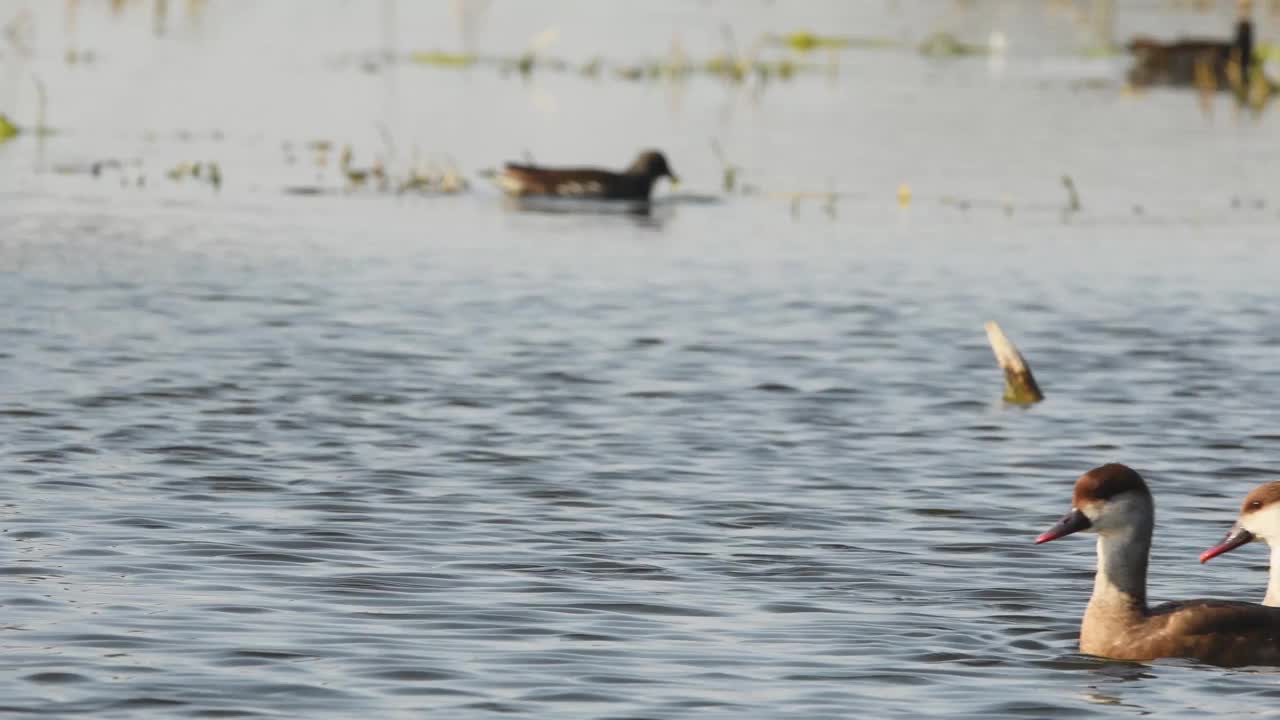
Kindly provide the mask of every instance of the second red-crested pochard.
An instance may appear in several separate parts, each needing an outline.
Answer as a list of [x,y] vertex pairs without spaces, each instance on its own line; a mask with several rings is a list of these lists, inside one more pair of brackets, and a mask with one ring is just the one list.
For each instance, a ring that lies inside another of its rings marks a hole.
[[1272,482],[1258,486],[1247,495],[1242,505],[1237,522],[1219,544],[1203,552],[1199,558],[1202,563],[1257,539],[1263,540],[1271,547],[1271,569],[1267,590],[1262,604],[1269,606],[1280,606],[1280,574],[1276,573],[1280,565],[1280,482]]
[[1035,540],[1039,544],[1081,531],[1096,532],[1098,562],[1093,593],[1084,615],[1079,639],[1082,653],[1123,660],[1148,660],[1164,657],[1185,657],[1221,665],[1280,665],[1280,609],[1243,602],[1211,600],[1190,600],[1148,607],[1146,597],[1146,577],[1154,520],[1154,504],[1150,493],[1139,473],[1122,464],[1107,464],[1086,472],[1075,484],[1072,508],[1059,522]]

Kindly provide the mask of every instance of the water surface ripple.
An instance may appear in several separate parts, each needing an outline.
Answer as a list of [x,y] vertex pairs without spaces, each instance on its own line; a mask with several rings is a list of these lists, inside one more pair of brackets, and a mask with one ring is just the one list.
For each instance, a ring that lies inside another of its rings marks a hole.
[[[0,600],[0,715],[95,718],[372,717],[745,718],[1239,717],[1264,713],[1278,693],[1274,671],[1224,670],[1188,662],[1110,663],[1075,653],[1078,622],[1090,590],[1093,544],[1077,537],[1037,548],[1030,541],[1066,510],[1076,475],[1100,462],[1127,461],[1147,475],[1159,507],[1151,583],[1152,599],[1263,597],[1266,555],[1253,546],[1201,567],[1195,556],[1224,533],[1244,492],[1280,471],[1276,198],[1237,203],[1280,181],[1268,130],[1276,115],[1202,117],[1192,96],[1155,92],[1140,99],[1073,84],[1082,74],[1119,75],[1107,61],[1012,59],[1001,75],[984,58],[938,62],[902,49],[850,55],[837,83],[810,78],[773,86],[752,104],[704,78],[669,105],[654,88],[555,76],[530,83],[483,74],[400,75],[401,132],[457,99],[469,130],[444,117],[417,140],[447,142],[469,166],[518,156],[523,147],[571,161],[628,156],[637,135],[600,130],[643,125],[696,191],[717,189],[720,170],[705,141],[719,136],[755,184],[780,191],[822,188],[826,177],[850,193],[832,215],[760,195],[690,203],[666,194],[651,215],[515,213],[486,188],[456,198],[288,197],[260,173],[262,140],[244,127],[226,126],[227,185],[220,196],[161,185],[146,191],[28,171],[36,145],[20,137],[0,152]],[[382,92],[388,78],[324,66],[313,26],[297,103],[307,118],[371,130],[368,101],[331,115],[302,100]],[[996,318],[1030,358],[1049,400],[1033,409],[1006,408],[982,322]],[[718,41],[725,4],[678,4],[636,13],[636,34],[666,48],[672,13],[688,13]],[[117,137],[83,128],[47,145],[50,163],[134,151],[137,126]],[[162,127],[193,127],[203,116],[167,100],[147,116]],[[1076,176],[1085,210],[1063,219],[1060,174]],[[893,191],[905,179],[918,190],[911,208],[896,208]],[[107,52],[96,77],[132,76]],[[60,119],[92,95],[60,93]],[[296,122],[273,105],[253,122]],[[513,124],[513,109],[560,114]],[[260,85],[282,95],[266,62]],[[962,208],[942,196],[991,200]],[[215,33],[209,48],[239,47]]]
[[[1156,261],[1106,267],[1106,281],[1082,296],[1073,243],[1092,243],[1096,229],[1056,227],[1047,238],[1008,240],[1047,269],[1023,282],[989,240],[952,244],[940,224],[876,228],[877,242],[828,222],[800,225],[759,205],[681,209],[657,235],[633,236],[628,218],[601,217],[582,241],[561,238],[557,218],[530,232],[490,232],[484,202],[461,202],[437,212],[456,228],[480,227],[471,246],[430,239],[408,222],[416,210],[375,208],[390,229],[353,250],[351,235],[257,212],[229,219],[202,209],[193,247],[162,240],[174,217],[149,220],[155,238],[124,247],[108,238],[122,221],[94,215],[99,232],[47,242],[43,223],[4,214],[5,245],[28,259],[3,285],[5,369],[3,484],[5,709],[98,717],[218,717],[275,714],[408,716],[441,708],[466,717],[515,712],[562,717],[843,717],[873,708],[876,716],[1030,716],[1176,710],[1204,703],[1241,712],[1272,692],[1269,676],[1166,663],[1118,666],[1074,654],[1075,629],[1089,589],[1092,545],[1084,540],[1034,548],[1029,540],[1065,508],[1074,475],[1099,461],[1127,460],[1149,473],[1161,510],[1152,594],[1261,597],[1264,557],[1249,551],[1201,568],[1194,553],[1220,535],[1245,489],[1276,474],[1274,353],[1280,327],[1264,312],[1275,255],[1190,269],[1199,233],[1133,233],[1124,246],[1137,255],[1160,243]],[[1029,411],[1005,408],[980,321],[998,314],[1033,359],[1051,400]],[[707,253],[698,236],[708,227],[754,213],[756,230],[738,253]]]

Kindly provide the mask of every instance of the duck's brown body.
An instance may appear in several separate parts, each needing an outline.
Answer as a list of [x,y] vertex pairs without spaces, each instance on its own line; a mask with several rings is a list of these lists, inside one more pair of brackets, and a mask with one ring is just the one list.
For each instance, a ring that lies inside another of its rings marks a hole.
[[1091,604],[1085,614],[1081,629],[1080,650],[1088,654],[1123,660],[1150,660],[1165,657],[1185,657],[1223,666],[1280,665],[1280,615],[1274,609],[1250,603],[1212,600],[1195,600],[1165,604],[1152,608],[1136,606],[1126,609],[1095,607]]
[[654,180],[639,176],[633,176],[590,168],[570,168],[554,169],[523,165],[507,164],[501,182],[510,194],[521,196],[534,195],[610,199],[644,199],[650,196]]
[[1192,600],[1149,607],[1146,600],[1146,574],[1154,521],[1154,505],[1143,479],[1125,465],[1109,464],[1091,470],[1077,481],[1071,510],[1059,523],[1036,539],[1038,544],[1080,531],[1096,532],[1098,562],[1094,589],[1082,621],[1079,647],[1084,653],[1121,660],[1149,660],[1165,657],[1184,657],[1220,665],[1280,665],[1280,609],[1250,603],[1214,600]]
[[517,196],[547,196],[588,199],[623,200],[648,200],[657,180],[664,176],[676,180],[663,155],[655,151],[644,152],[623,172],[615,172],[596,168],[580,167],[549,168],[530,165],[507,163],[498,180],[499,185],[509,194]]

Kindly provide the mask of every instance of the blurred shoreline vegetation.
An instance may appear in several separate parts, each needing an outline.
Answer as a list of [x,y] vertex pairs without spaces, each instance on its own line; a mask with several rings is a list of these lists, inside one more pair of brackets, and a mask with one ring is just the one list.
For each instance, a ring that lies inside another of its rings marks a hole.
[[[664,57],[634,62],[612,60],[599,55],[577,62],[549,55],[536,47],[514,55],[494,55],[436,50],[415,50],[393,60],[409,65],[448,70],[469,70],[475,68],[491,68],[503,75],[517,75],[528,79],[537,71],[574,74],[593,79],[612,78],[630,82],[653,81],[677,81],[700,75],[740,84],[753,78],[763,82],[774,80],[789,80],[800,74],[831,73],[840,63],[834,51],[860,45],[830,39],[814,40],[811,46],[798,49],[786,42],[774,44],[770,36],[762,36],[744,51],[738,51],[730,39],[726,50],[697,60],[686,53],[678,37],[673,38],[670,50]],[[896,42],[886,38],[860,40],[867,47],[894,47]],[[763,57],[765,46],[782,50],[781,56]],[[811,57],[820,50],[827,50],[820,61]],[[732,38],[731,30],[723,28],[726,38]],[[365,62],[366,69],[376,69]]]
[[[415,49],[397,39],[399,0],[369,3],[381,29],[374,49],[327,56],[331,67],[377,73],[390,67],[411,67],[443,72],[485,71],[529,81],[540,73],[559,73],[601,82],[676,83],[702,78],[760,92],[772,83],[812,78],[836,79],[848,57],[865,52],[907,54],[939,62],[981,59],[994,67],[1003,62],[1011,44],[1002,19],[976,24],[975,0],[938,1],[936,16],[915,35],[898,37],[828,32],[803,27],[772,30],[740,42],[731,24],[719,26],[719,42],[695,52],[688,49],[679,31],[673,33],[665,53],[642,60],[622,60],[602,52],[571,60],[553,53],[561,31],[552,25],[509,52],[482,52],[476,37],[493,10],[491,0],[450,0],[459,35],[457,49]],[[0,95],[0,144],[21,137],[51,136],[45,84],[26,62],[63,44],[60,59],[69,66],[92,68],[111,60],[84,42],[80,16],[90,9],[106,8],[112,23],[142,23],[152,36],[163,37],[178,29],[199,29],[213,4],[206,0],[64,0],[64,32],[36,34],[34,14],[22,6],[11,18],[0,18],[0,61],[5,61],[17,92]],[[314,195],[371,192],[391,194],[452,195],[471,189],[467,176],[447,153],[399,155],[386,127],[370,118],[383,137],[382,147],[358,153],[340,138],[306,141],[280,140],[284,165],[298,167],[301,181],[282,188],[287,194]],[[1044,0],[1016,4],[1014,14],[1042,13],[1054,27],[1065,28],[1075,47],[1061,52],[1090,59],[1119,57],[1127,48],[1115,38],[1117,0]],[[793,215],[812,204],[834,219],[840,201],[877,196],[881,191],[851,192],[839,189],[833,178],[796,188],[769,187],[754,174],[746,183],[743,166],[731,160],[714,139],[711,150],[720,169],[717,183],[722,196],[753,195],[785,201]],[[124,186],[147,187],[147,176],[220,190],[224,183],[223,164],[210,159],[175,162],[147,171],[140,161],[103,160],[54,166],[57,174],[82,174],[98,178],[118,173]],[[1225,82],[1201,66],[1189,90],[1207,116],[1219,91],[1230,90],[1238,105],[1260,113],[1277,94],[1277,86],[1260,71],[1268,64],[1280,64],[1280,45],[1259,41],[1254,54],[1259,70],[1245,84],[1239,67],[1228,68]],[[1048,210],[1014,202],[1009,196],[986,200],[947,194],[915,193],[905,180],[897,189],[881,189],[906,212],[913,203],[934,202],[963,211],[988,208],[1010,215],[1016,210]],[[1113,90],[1135,97],[1147,91],[1118,77],[1080,77],[1064,81],[1076,89]],[[1172,11],[1209,14],[1229,0],[1162,0]],[[1069,199],[1061,214],[1064,222],[1082,211],[1071,176],[1047,170],[1046,178],[1061,178]],[[1274,19],[1280,19],[1280,0],[1257,0]],[[195,136],[187,130],[163,131],[181,142]],[[34,87],[34,106],[16,102]],[[150,144],[158,133],[140,130]],[[1227,36],[1226,28],[1205,36]]]

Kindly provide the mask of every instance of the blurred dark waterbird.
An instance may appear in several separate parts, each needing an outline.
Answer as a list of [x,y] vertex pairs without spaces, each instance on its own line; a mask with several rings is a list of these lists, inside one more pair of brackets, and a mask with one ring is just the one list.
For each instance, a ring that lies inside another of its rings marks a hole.
[[658,179],[665,177],[678,184],[678,179],[662,153],[655,150],[643,151],[625,170],[619,172],[587,167],[571,167],[555,168],[524,164],[507,163],[496,179],[499,186],[511,196],[549,196],[586,199],[648,200]]
[[1126,48],[1135,56],[1135,62],[1128,74],[1128,81],[1136,86],[1168,85],[1173,86],[1202,87],[1210,83],[1217,89],[1241,89],[1250,87],[1251,74],[1255,72],[1253,21],[1243,17],[1236,24],[1234,36],[1230,39],[1182,38],[1166,43],[1147,36],[1139,36],[1130,40]]

